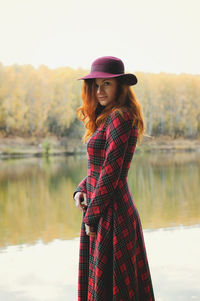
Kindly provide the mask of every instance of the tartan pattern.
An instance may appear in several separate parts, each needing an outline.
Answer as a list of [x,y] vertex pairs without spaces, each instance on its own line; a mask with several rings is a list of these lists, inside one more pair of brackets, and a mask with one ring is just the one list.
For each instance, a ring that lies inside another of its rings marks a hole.
[[[78,301],[154,301],[154,296],[151,278],[145,246],[140,218],[129,189],[127,180],[128,172],[136,145],[138,133],[137,128],[132,127],[132,119],[128,111],[124,113],[125,121],[117,111],[110,113],[104,125],[99,127],[89,139],[87,145],[88,169],[88,175],[81,182],[75,190],[74,194],[78,191],[86,191],[88,206],[84,213],[81,226],[79,260]],[[90,237],[85,234],[85,224],[91,226],[97,233],[97,237]]]

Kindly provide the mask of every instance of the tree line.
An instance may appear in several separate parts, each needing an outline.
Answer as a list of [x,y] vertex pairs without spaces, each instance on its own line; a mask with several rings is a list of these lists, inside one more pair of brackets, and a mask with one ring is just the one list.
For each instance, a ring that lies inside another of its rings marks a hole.
[[[0,65],[0,137],[12,135],[25,136],[38,136],[43,137],[50,134],[58,136],[75,137],[75,136],[80,138],[83,133],[83,126],[76,116],[76,108],[81,105],[81,87],[82,81],[77,81],[78,78],[86,74],[90,70],[76,69],[68,67],[63,67],[51,69],[44,65],[40,65],[37,69],[30,65],[20,65],[16,64],[9,66]],[[132,87],[137,98],[141,104],[145,121],[146,133],[151,136],[168,135],[174,138],[180,137],[189,138],[195,138],[200,137],[200,75],[184,74],[170,74],[162,72],[158,74],[139,72],[134,72],[138,78],[138,84]]]

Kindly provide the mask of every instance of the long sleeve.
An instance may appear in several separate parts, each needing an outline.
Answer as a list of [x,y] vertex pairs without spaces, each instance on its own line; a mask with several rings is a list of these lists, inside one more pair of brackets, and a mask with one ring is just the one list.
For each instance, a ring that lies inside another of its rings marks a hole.
[[92,226],[96,226],[102,214],[106,208],[112,201],[112,195],[116,188],[117,187],[120,176],[125,154],[127,149],[128,143],[132,128],[132,120],[128,119],[123,119],[119,112],[112,112],[109,118],[108,124],[106,130],[106,144],[105,148],[106,154],[104,162],[94,191],[92,195],[91,201],[87,208],[86,213],[83,220],[87,225]]
[[87,175],[79,184],[73,194],[73,199],[75,195],[76,193],[77,192],[81,192],[79,191],[84,192],[86,193],[87,192],[86,185]]

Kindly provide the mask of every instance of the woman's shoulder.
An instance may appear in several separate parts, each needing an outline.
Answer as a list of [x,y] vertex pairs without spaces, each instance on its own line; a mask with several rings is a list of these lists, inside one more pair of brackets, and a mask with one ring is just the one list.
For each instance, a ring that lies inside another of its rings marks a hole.
[[104,129],[110,130],[108,129],[113,128],[125,128],[125,129],[133,127],[132,126],[132,118],[130,112],[125,108],[122,112],[121,108],[119,109],[115,109],[109,113],[106,120]]
[[124,119],[124,121],[127,120],[131,120],[132,118],[132,116],[130,112],[127,107],[121,107],[116,109],[115,109],[112,111],[111,112],[108,117],[109,117],[110,121],[117,119],[119,119],[119,121],[123,122]]

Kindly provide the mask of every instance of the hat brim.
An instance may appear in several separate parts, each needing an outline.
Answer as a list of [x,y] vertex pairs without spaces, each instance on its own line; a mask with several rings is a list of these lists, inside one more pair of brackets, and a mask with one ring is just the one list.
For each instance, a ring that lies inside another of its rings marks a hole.
[[81,78],[78,78],[78,80],[94,79],[97,78],[112,78],[119,77],[123,78],[125,83],[128,85],[133,85],[137,84],[138,81],[136,76],[135,75],[130,73],[124,74],[125,73],[119,74],[114,74],[102,72],[97,71],[99,72],[93,72]]

